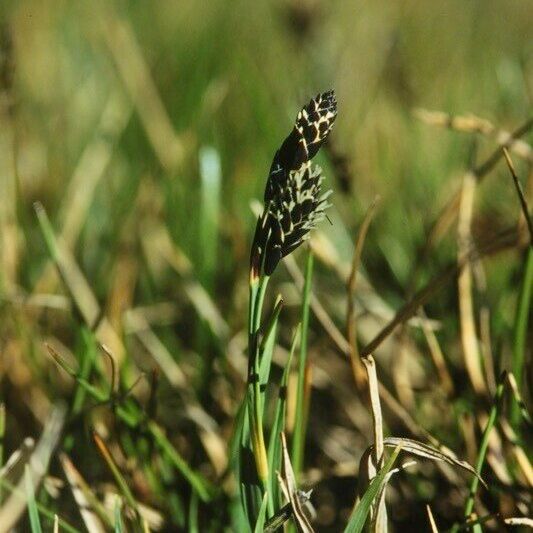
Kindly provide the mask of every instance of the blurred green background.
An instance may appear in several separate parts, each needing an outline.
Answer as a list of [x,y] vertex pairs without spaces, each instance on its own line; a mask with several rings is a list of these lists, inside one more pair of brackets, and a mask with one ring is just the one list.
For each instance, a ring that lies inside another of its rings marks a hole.
[[[523,0],[427,2],[284,0],[270,2],[226,1],[2,1],[0,5],[0,340],[0,397],[8,409],[7,451],[14,450],[26,435],[37,436],[50,402],[72,396],[72,383],[54,366],[42,345],[45,340],[78,354],[83,348],[85,330],[52,266],[32,204],[41,201],[56,232],[68,246],[99,304],[98,320],[105,315],[126,348],[122,379],[156,367],[152,353],[171,355],[170,372],[178,365],[203,409],[214,418],[226,443],[230,439],[232,418],[243,391],[242,339],[246,326],[248,253],[255,220],[249,202],[261,199],[271,159],[302,105],[318,92],[335,88],[340,111],[328,146],[318,157],[333,191],[332,224],[321,227],[333,248],[322,252],[338,269],[319,263],[315,290],[340,330],[344,332],[344,279],[353,250],[352,243],[366,210],[377,194],[382,198],[365,246],[363,265],[388,318],[406,300],[414,269],[432,223],[460,185],[464,171],[485,160],[496,147],[495,135],[453,131],[422,122],[414,112],[418,108],[482,117],[503,131],[513,131],[531,115],[533,83],[532,3]],[[357,429],[337,404],[347,401],[361,407],[350,380],[349,367],[319,325],[313,321],[310,352],[320,369],[316,371],[317,391],[312,401],[307,467],[328,472],[332,464],[358,460],[369,441],[368,420]],[[461,361],[456,286],[452,280],[425,311],[442,326],[438,334],[457,389],[446,398],[435,387],[430,357],[418,354],[411,416],[462,456],[472,460],[456,424],[475,405]],[[522,262],[520,252],[512,251],[486,262],[479,306],[486,304],[490,309],[496,376],[508,358]],[[518,223],[519,206],[506,166],[500,163],[476,191],[472,235],[485,240]],[[159,417],[191,463],[215,480],[217,474],[195,445],[198,439],[169,376],[163,370],[158,395]],[[355,477],[324,474],[326,480],[317,491],[319,530],[339,530],[353,501]],[[407,520],[425,521],[424,503],[433,499],[436,489],[429,475],[394,495],[392,520],[400,526]],[[452,228],[424,261],[414,288],[420,287],[456,257],[456,233]],[[299,297],[284,268],[273,279],[287,301],[281,343],[286,347],[298,318]],[[90,469],[97,460],[83,424],[73,430],[78,443],[72,454],[90,454],[77,465],[93,484],[106,478],[102,468]],[[456,492],[433,509],[445,526],[458,516]],[[66,492],[54,505],[74,524],[80,521]],[[204,524],[229,523],[229,511],[207,507]],[[529,161],[515,156],[517,169],[525,184]],[[394,389],[394,365],[383,368],[382,379]],[[149,395],[149,386],[142,382],[136,392],[142,403]],[[162,497],[150,501],[170,517]],[[170,532],[180,522],[175,513],[167,522]],[[157,340],[143,338],[147,322]],[[333,434],[329,447],[316,435]],[[176,482],[185,507],[188,492]],[[417,330],[412,343],[424,344]],[[400,428],[391,416],[388,428]],[[295,255],[301,266],[305,251]]]

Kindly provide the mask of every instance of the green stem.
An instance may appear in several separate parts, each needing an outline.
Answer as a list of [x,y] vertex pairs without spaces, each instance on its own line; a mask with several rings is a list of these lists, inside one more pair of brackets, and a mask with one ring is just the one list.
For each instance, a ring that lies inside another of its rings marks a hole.
[[[523,369],[525,365],[526,342],[528,329],[528,322],[532,291],[533,281],[533,248],[530,246],[527,253],[524,275],[516,313],[514,333],[514,342],[512,358],[512,371],[520,391],[522,385]],[[517,405],[513,403],[511,410],[511,419],[514,426],[517,426],[519,419],[519,409]]]
[[[500,411],[502,398],[505,384],[506,374],[504,373],[501,377],[496,390],[493,405],[491,409],[487,423],[483,432],[482,439],[476,463],[476,470],[480,476],[482,470],[488,448],[490,433],[495,424]],[[477,476],[473,476],[470,486],[469,495],[465,506],[464,515],[467,519],[471,515],[474,505],[475,494],[476,494],[479,483],[479,479]],[[474,531],[481,531],[479,524],[474,526]]]
[[249,400],[251,404],[249,410],[253,452],[256,464],[257,473],[265,493],[268,485],[268,466],[266,449],[262,421],[262,414],[261,395],[259,377],[259,334],[263,304],[267,286],[269,280],[269,276],[261,276],[257,284],[255,283],[250,286],[249,353],[250,362],[249,365]]
[[292,446],[292,460],[294,472],[297,479],[303,466],[304,460],[304,448],[307,424],[307,409],[305,405],[305,395],[307,355],[308,328],[309,326],[309,313],[311,294],[311,285],[314,261],[312,253],[310,252],[307,259],[303,293],[302,312],[302,323],[298,377],[296,407],[296,417],[293,441]]
[[[6,424],[6,417],[5,404],[0,403],[0,471],[3,466],[4,452],[4,443]],[[2,501],[2,488],[0,484],[0,505]]]

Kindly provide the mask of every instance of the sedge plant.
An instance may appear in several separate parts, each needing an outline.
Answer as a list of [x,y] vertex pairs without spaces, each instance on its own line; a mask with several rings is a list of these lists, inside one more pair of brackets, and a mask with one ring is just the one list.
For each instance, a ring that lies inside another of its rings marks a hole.
[[[265,390],[269,375],[278,319],[282,303],[279,297],[269,318],[263,320],[263,306],[269,280],[281,259],[295,250],[309,237],[309,232],[325,217],[330,191],[322,193],[323,176],[320,168],[311,162],[328,136],[337,114],[337,104],[333,90],[315,96],[298,114],[294,127],[275,154],[266,183],[263,212],[258,218],[250,255],[248,333],[248,371],[246,392],[237,421],[236,443],[238,447],[237,476],[240,486],[241,502],[247,522],[252,530],[262,530],[262,524],[280,510],[279,496],[273,488],[278,481],[274,478],[279,467],[279,435],[283,428],[284,417],[275,417],[267,450],[264,424]],[[276,412],[284,408],[284,400],[280,395]]]

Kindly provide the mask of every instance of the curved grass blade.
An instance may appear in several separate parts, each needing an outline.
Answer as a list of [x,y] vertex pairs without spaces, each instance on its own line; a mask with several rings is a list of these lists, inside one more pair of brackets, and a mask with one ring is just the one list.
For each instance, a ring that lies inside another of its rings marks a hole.
[[281,440],[283,459],[282,477],[280,475],[280,482],[282,483],[282,487],[291,505],[293,519],[297,526],[299,533],[313,533],[314,531],[308,519],[303,510],[302,504],[300,496],[300,491],[298,491],[295,476],[288,452],[285,434],[282,431],[281,436]]
[[388,437],[384,439],[384,446],[393,447],[401,446],[404,452],[433,460],[445,462],[453,466],[459,467],[473,474],[477,480],[481,482],[485,487],[486,485],[476,469],[466,462],[458,459],[431,446],[415,440],[407,438],[393,437]]
[[374,500],[379,494],[381,492],[382,486],[386,481],[386,476],[396,460],[402,448],[402,445],[398,445],[384,466],[373,479],[367,490],[354,510],[346,527],[343,533],[358,533],[362,531],[365,525],[371,507]]

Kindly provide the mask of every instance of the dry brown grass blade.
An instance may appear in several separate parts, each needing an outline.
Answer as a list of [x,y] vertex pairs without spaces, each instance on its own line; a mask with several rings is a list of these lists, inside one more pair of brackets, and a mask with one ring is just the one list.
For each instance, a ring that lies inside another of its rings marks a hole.
[[84,523],[89,533],[105,533],[106,530],[101,520],[93,509],[96,499],[87,483],[75,467],[66,454],[62,453],[60,456],[60,460],[63,470],[71,488],[74,498],[77,504]]
[[[505,145],[512,136],[510,132],[496,128],[491,122],[471,114],[465,116],[459,115],[455,116],[442,112],[423,109],[417,109],[413,112],[417,118],[427,124],[451,129],[457,131],[472,133],[480,133],[494,139],[499,145]],[[533,162],[533,149],[527,142],[521,139],[513,139],[509,144],[509,149],[518,156],[530,162]]]
[[115,88],[110,94],[95,131],[93,140],[87,144],[80,158],[68,185],[62,200],[59,214],[60,226],[59,234],[68,247],[73,247],[77,240],[91,203],[97,186],[104,176],[113,156],[115,146],[131,118],[132,110],[131,106],[124,95],[122,89]]
[[[434,331],[427,326],[427,321],[422,321],[422,328],[430,353],[433,362],[437,371],[438,376],[443,389],[448,396],[453,395],[454,389],[453,381],[447,367],[445,359]],[[419,312],[426,318],[423,309]]]
[[289,454],[287,448],[286,438],[283,432],[281,433],[282,449],[282,488],[287,495],[292,508],[293,516],[299,532],[304,533],[313,533],[313,529],[302,508],[298,495],[296,481],[290,460]]
[[433,514],[429,505],[426,505],[426,508],[431,529],[432,533],[439,533],[436,524]]
[[476,460],[478,451],[478,447],[476,439],[476,435],[474,417],[471,413],[465,412],[459,417],[458,422],[463,438],[465,445],[467,458],[470,463],[474,464]]
[[383,442],[384,446],[395,448],[400,445],[405,452],[436,461],[441,461],[451,465],[459,467],[475,475],[486,488],[486,485],[484,481],[472,466],[466,462],[458,459],[449,453],[445,453],[421,442],[406,438],[394,437],[386,437]]
[[474,390],[478,394],[489,395],[483,376],[478,340],[476,331],[472,290],[472,268],[467,258],[472,245],[471,228],[473,213],[473,207],[477,182],[476,176],[469,172],[464,175],[459,208],[457,231],[458,255],[458,264],[462,265],[458,277],[458,291],[459,317],[461,333],[461,339],[465,364],[470,381]]
[[204,319],[213,333],[222,341],[226,341],[229,334],[229,327],[211,297],[198,281],[194,278],[192,265],[189,259],[182,250],[173,243],[167,229],[161,225],[149,224],[143,232],[143,245],[149,255],[153,257],[163,257],[168,264],[178,273],[183,282],[183,289],[186,295],[200,317]]
[[[378,471],[382,468],[383,464],[384,441],[383,434],[383,424],[379,392],[379,388],[375,362],[372,356],[370,355],[361,360],[367,372],[368,387],[371,405],[373,424],[374,439],[373,456],[373,467],[368,473],[368,477],[369,481],[376,476]],[[371,516],[374,524],[374,531],[377,533],[387,533],[387,515],[385,503],[385,499],[386,485],[384,484],[383,489],[380,496],[372,506]]]
[[516,526],[525,526],[529,528],[529,529],[533,529],[533,520],[532,518],[522,517],[513,517],[509,518],[505,518],[503,522],[507,525]]
[[[62,406],[56,405],[45,422],[42,435],[34,451],[29,458],[28,463],[30,471],[34,491],[41,482],[48,469],[50,459],[60,438],[65,419],[66,409]],[[15,526],[24,512],[26,507],[26,495],[24,479],[23,476],[13,491],[0,508],[0,533],[7,533]]]
[[11,105],[11,99],[7,90],[3,91],[0,86],[0,145],[0,189],[1,193],[0,198],[0,246],[2,250],[0,257],[0,276],[6,292],[11,292],[16,283],[20,249],[17,215],[17,197],[15,134],[13,117],[10,111]]
[[[447,235],[450,228],[457,216],[459,208],[461,196],[461,190],[458,190],[443,207],[435,222],[430,230],[425,244],[419,259],[416,263],[411,279],[410,286],[414,288],[421,267],[425,262],[431,250],[440,240],[443,236]],[[533,119],[529,119],[510,134],[508,138],[486,159],[479,165],[470,171],[475,177],[477,181],[481,181],[496,166],[503,154],[502,147],[509,147],[513,142],[522,137],[533,127]]]
[[41,226],[46,233],[45,237],[51,250],[51,254],[61,277],[73,301],[87,326],[94,330],[96,337],[100,343],[109,346],[119,362],[123,360],[125,352],[125,348],[122,341],[109,322],[106,317],[102,317],[99,304],[89,284],[70,251],[61,240],[55,237],[51,225],[44,208],[40,203],[36,203],[34,207]]
[[359,268],[364,242],[378,203],[380,197],[376,197],[368,209],[362,223],[358,234],[354,251],[350,274],[346,282],[347,290],[347,299],[346,328],[350,359],[356,385],[360,392],[365,385],[364,375],[358,351],[356,332],[357,330],[354,303],[354,296],[357,284],[357,273]]
[[30,437],[26,437],[21,444],[10,456],[0,470],[0,478],[13,484],[23,475],[25,465],[35,448],[35,443],[34,439]]
[[[311,247],[316,258],[327,268],[333,271],[344,284],[346,280],[350,275],[351,267],[351,262],[342,258],[338,249],[338,245],[334,244],[324,232],[317,229],[310,241]],[[373,317],[377,320],[389,321],[394,314],[394,310],[379,294],[365,276],[360,268],[357,275],[357,280],[358,294],[364,302],[364,309],[368,315]],[[414,317],[409,321],[409,325],[415,327],[420,327],[421,318]],[[437,321],[428,321],[428,326],[434,329],[439,326]],[[360,327],[358,333],[364,339],[365,329]],[[254,203],[254,212],[256,212]]]
[[416,357],[412,350],[412,346],[408,334],[407,321],[401,327],[397,336],[396,349],[397,355],[392,360],[392,364],[391,373],[394,386],[399,402],[409,411],[415,411],[415,398],[412,381],[412,376],[410,370],[410,366]]
[[373,423],[374,437],[374,447],[373,456],[376,467],[376,471],[382,467],[383,463],[383,453],[384,449],[383,440],[383,424],[380,401],[379,394],[379,389],[375,361],[371,355],[362,360],[367,373],[369,391]]
[[134,104],[148,138],[163,167],[169,172],[175,172],[182,163],[185,153],[182,141],[176,134],[172,124],[131,26],[127,20],[118,16],[109,5],[99,1],[98,5],[102,8],[101,19],[104,38],[111,53],[123,82]]
[[[409,413],[398,401],[385,385],[379,382],[379,392],[388,409],[393,413],[411,434],[420,438],[426,438],[436,445],[440,445],[432,436],[415,421]],[[312,294],[311,301],[311,308],[316,318],[337,347],[344,354],[349,357],[350,353],[349,343],[331,319],[326,311],[316,297]],[[303,286],[303,276],[292,256],[287,256],[283,261],[300,292]],[[378,345],[393,331],[397,324],[401,322],[401,317],[397,314],[393,321],[399,320],[396,324],[390,323],[382,331],[373,341]],[[450,272],[445,271],[443,275],[447,279],[441,280],[443,284],[454,275],[454,271]],[[408,308],[406,311],[409,316],[413,315],[418,307],[418,304],[413,304],[412,314]],[[450,268],[455,269],[455,264]],[[431,291],[427,298],[431,297]]]
[[[115,88],[110,95],[101,116],[100,121],[96,128],[93,140],[86,145],[70,180],[61,203],[59,211],[60,228],[58,232],[66,246],[70,248],[74,247],[82,228],[98,185],[105,175],[112,158],[117,141],[121,136],[132,114],[131,106],[127,101],[121,90]],[[34,287],[33,292],[50,292],[54,288],[56,277],[52,265],[48,263]]]
[[501,417],[500,422],[500,426],[506,439],[511,443],[513,454],[519,467],[523,474],[525,481],[530,488],[533,488],[533,468],[527,454],[519,443],[516,433],[505,419]]
[[[425,438],[437,444],[433,437],[416,422],[409,413],[398,401],[385,385],[379,382],[379,392],[388,409],[398,418],[412,435],[422,438]],[[321,325],[341,352],[349,357],[350,353],[349,343],[331,319],[326,311],[316,297],[312,294],[311,301],[311,308],[315,316]],[[293,257],[288,255],[284,260],[284,264],[300,291],[303,286],[303,277]],[[379,340],[379,345],[391,333],[387,332],[385,336]],[[418,306],[415,306],[414,314]]]
[[488,389],[492,397],[494,395],[496,388],[496,378],[494,370],[495,366],[494,361],[490,331],[490,308],[486,305],[482,305],[479,318],[480,324],[480,349],[483,362],[483,367],[485,371],[485,376]]
[[509,169],[513,179],[514,183],[520,202],[523,214],[526,221],[530,236],[530,244],[533,248],[533,224],[527,203],[527,201],[517,174],[512,161],[508,152],[504,146],[503,151]]
[[171,385],[176,388],[182,390],[186,390],[188,386],[188,382],[187,378],[166,347],[152,330],[143,315],[128,313],[128,321],[125,325],[127,330],[132,331],[137,338],[159,366]]
[[406,321],[416,313],[418,309],[430,300],[428,299],[441,289],[462,269],[467,262],[484,256],[493,254],[505,249],[516,246],[518,239],[512,230],[493,239],[485,245],[480,247],[476,250],[471,250],[461,263],[457,264],[451,264],[435,277],[423,288],[416,293],[411,300],[399,309],[394,317],[361,351],[361,358],[374,352],[381,343],[402,323]]

